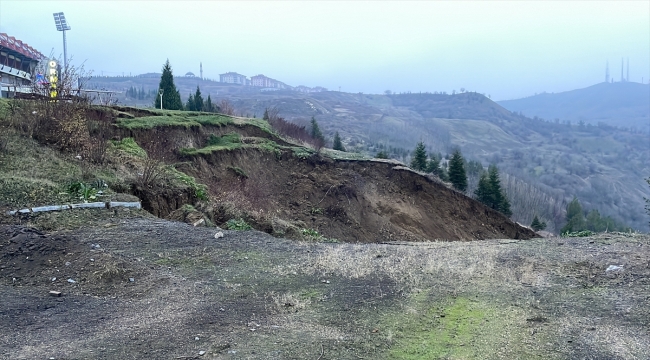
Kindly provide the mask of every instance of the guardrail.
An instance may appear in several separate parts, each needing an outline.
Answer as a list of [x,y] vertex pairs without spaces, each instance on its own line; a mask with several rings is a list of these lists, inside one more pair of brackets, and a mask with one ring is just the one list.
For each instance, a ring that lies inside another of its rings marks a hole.
[[7,211],[6,214],[12,216],[18,214],[26,214],[44,212],[57,211],[86,208],[104,208],[109,209],[117,207],[123,207],[141,209],[141,202],[122,202],[112,201],[110,202],[102,202],[82,203],[76,204],[54,205],[35,207],[17,210]]

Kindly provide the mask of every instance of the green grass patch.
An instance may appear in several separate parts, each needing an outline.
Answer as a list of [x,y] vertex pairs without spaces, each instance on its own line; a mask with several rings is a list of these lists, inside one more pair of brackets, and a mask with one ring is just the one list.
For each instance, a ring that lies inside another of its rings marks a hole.
[[232,133],[226,134],[222,136],[216,136],[213,134],[211,134],[207,141],[207,146],[227,146],[233,144],[241,143],[241,136],[237,133]]
[[197,183],[195,178],[184,173],[178,170],[172,166],[168,167],[168,171],[171,176],[175,181],[179,182],[184,185],[189,187],[193,190],[196,197],[201,200],[208,200],[208,191],[207,186],[203,184]]
[[389,332],[393,334],[395,343],[389,351],[390,358],[397,359],[478,359],[491,358],[490,354],[496,354],[504,345],[505,340],[510,348],[513,340],[518,341],[519,335],[514,334],[521,329],[513,329],[510,333],[513,312],[506,313],[504,309],[492,304],[464,297],[446,299],[439,303],[432,302],[427,293],[420,293],[411,298],[414,311],[388,316],[381,327],[384,333]]
[[118,150],[122,151],[126,153],[137,157],[146,158],[147,154],[145,150],[140,147],[135,141],[134,139],[129,137],[118,141],[114,140],[111,140],[112,145]]
[[166,127],[170,126],[187,128],[205,125],[221,126],[233,123],[233,118],[224,115],[196,113],[175,111],[176,112],[168,111],[158,116],[148,116],[129,119],[118,119],[118,125],[131,130],[138,129],[151,129],[157,127]]

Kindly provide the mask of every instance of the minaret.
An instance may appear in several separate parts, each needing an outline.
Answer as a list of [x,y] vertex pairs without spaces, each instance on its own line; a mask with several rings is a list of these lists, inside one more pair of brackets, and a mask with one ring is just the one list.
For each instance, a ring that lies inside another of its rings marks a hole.
[[200,78],[203,79],[203,73],[202,66],[202,62],[200,62]]
[[608,83],[609,83],[609,65],[607,60],[606,67],[606,77],[605,82]]
[[625,80],[623,76],[624,75],[623,70],[624,72],[624,62],[622,57],[621,66],[621,82],[625,82],[623,81]]
[[626,82],[629,82],[630,81],[629,76],[629,58],[627,58],[627,71]]

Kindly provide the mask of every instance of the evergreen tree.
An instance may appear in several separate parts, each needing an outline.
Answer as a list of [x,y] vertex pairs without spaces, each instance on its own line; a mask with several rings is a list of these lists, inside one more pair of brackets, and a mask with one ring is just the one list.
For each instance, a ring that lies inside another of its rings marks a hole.
[[338,132],[336,132],[334,137],[333,144],[333,149],[336,150],[342,151],[346,151],[341,141],[341,139]]
[[495,200],[493,196],[493,192],[491,188],[488,176],[486,172],[483,172],[479,180],[478,186],[474,193],[477,200],[482,203],[492,208],[492,204],[494,204]]
[[561,230],[561,234],[569,232],[573,232],[585,230],[585,221],[582,207],[577,198],[575,197],[567,206],[566,210],[567,212],[566,217],[567,223]]
[[376,154],[375,158],[380,159],[388,159],[388,155],[384,150],[380,151]]
[[440,166],[440,159],[434,155],[431,155],[430,158],[429,162],[427,163],[426,170],[424,170],[428,173],[431,173],[437,176],[442,179],[441,175],[442,171],[441,167]]
[[427,168],[427,156],[425,146],[421,140],[416,146],[411,161],[411,168],[418,171],[425,171]]
[[195,102],[193,94],[190,93],[185,108],[186,111],[195,111]]
[[494,165],[490,165],[487,173],[483,172],[479,180],[478,186],[474,193],[476,199],[491,208],[496,210],[509,217],[512,215],[509,201],[504,191],[501,186],[499,177],[498,168]]
[[180,95],[174,83],[172,69],[168,59],[163,67],[162,72],[161,79],[159,84],[159,92],[157,93],[155,99],[154,107],[160,110],[161,106],[159,93],[161,89],[163,91],[162,100],[162,108],[170,110],[182,110],[183,107]]
[[[263,115],[263,120],[268,121],[269,121],[268,107],[267,109],[266,107]],[[316,120],[313,117],[312,116],[312,122]]]
[[493,194],[493,197],[495,202],[493,208],[499,211],[510,218],[512,214],[509,201],[506,196],[504,191],[501,186],[499,177],[498,168],[494,165],[490,165],[488,169],[490,187]]
[[315,118],[312,115],[311,122],[311,130],[310,134],[313,139],[320,140],[324,142],[324,137],[321,131]]
[[464,159],[459,149],[456,149],[453,153],[451,158],[449,162],[449,168],[448,172],[449,180],[452,184],[454,188],[464,193],[467,189],[467,177],[464,166]]
[[545,230],[543,229],[545,229],[547,225],[546,222],[544,222],[540,221],[536,214],[531,224],[531,228],[535,231]]
[[204,103],[198,84],[197,87],[196,91],[194,95],[194,111],[203,111],[204,105]]
[[214,105],[212,104],[211,97],[209,94],[205,104],[205,108],[204,111],[210,112],[214,112]]

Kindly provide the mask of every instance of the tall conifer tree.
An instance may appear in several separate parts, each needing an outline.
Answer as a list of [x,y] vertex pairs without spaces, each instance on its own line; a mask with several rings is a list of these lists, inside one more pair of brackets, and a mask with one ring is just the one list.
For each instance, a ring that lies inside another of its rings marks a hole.
[[162,97],[162,108],[170,110],[182,110],[183,107],[180,95],[174,83],[172,69],[168,59],[163,67],[161,78],[159,85],[159,91],[156,95],[154,106],[159,110],[161,107],[161,103],[160,90],[162,89],[163,92]]
[[453,153],[451,158],[449,162],[449,169],[448,171],[449,181],[453,184],[454,188],[464,193],[467,189],[467,177],[464,165],[464,159],[459,149],[456,149]]

